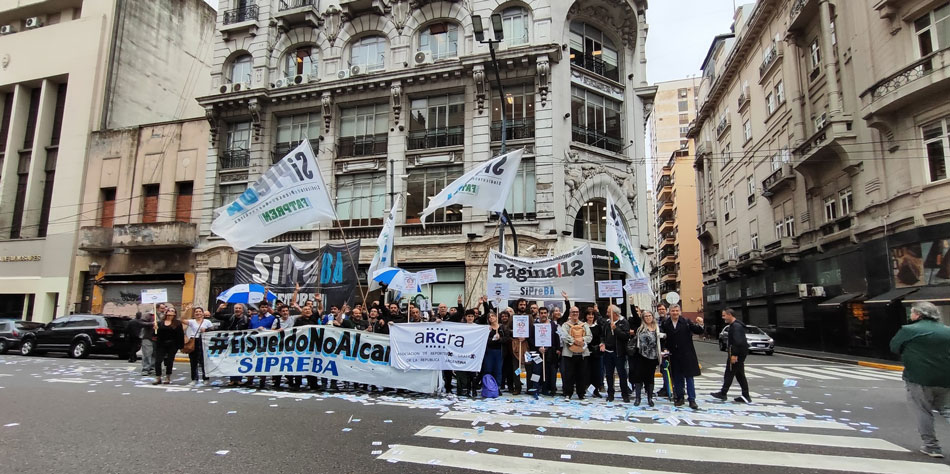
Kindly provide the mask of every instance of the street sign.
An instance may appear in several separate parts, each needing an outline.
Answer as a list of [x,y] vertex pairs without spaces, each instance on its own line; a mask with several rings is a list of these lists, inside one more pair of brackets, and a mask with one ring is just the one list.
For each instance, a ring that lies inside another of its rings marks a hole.
[[668,293],[667,293],[665,298],[668,303],[672,305],[673,304],[678,304],[680,301],[680,296],[678,293],[674,292],[670,292]]

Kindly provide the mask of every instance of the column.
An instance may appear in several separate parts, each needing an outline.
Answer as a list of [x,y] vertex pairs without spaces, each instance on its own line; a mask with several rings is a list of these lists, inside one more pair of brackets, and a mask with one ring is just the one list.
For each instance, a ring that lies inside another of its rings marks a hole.
[[13,97],[14,104],[12,108],[4,158],[0,172],[2,179],[0,183],[0,207],[6,211],[0,213],[0,230],[5,231],[6,235],[0,234],[0,239],[8,238],[12,220],[12,211],[16,197],[17,182],[18,178],[17,173],[19,158],[19,151],[23,144],[29,110],[30,93],[31,89],[22,85],[15,85]]
[[47,154],[46,148],[50,143],[55,113],[57,85],[49,80],[43,80],[41,87],[40,102],[36,122],[29,172],[29,179],[26,191],[21,231],[21,238],[37,237],[38,225],[42,209],[42,204],[45,179],[45,169]]
[[829,114],[832,118],[842,112],[842,98],[836,66],[838,62],[832,46],[831,27],[831,5],[829,0],[822,0],[819,6],[820,10],[821,34],[822,38],[821,45],[821,51],[823,62],[823,66],[826,77],[829,100]]

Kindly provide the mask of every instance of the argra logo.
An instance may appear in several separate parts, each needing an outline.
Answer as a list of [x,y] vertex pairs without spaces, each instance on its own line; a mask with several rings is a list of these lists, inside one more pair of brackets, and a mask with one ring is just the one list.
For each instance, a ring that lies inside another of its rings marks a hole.
[[416,332],[414,340],[416,344],[432,344],[444,346],[451,345],[458,348],[464,348],[464,337],[440,331],[427,331],[425,332]]

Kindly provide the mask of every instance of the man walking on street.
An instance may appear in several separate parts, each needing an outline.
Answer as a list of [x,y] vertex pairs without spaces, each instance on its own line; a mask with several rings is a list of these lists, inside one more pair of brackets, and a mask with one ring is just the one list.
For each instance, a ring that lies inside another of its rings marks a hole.
[[695,392],[694,377],[701,375],[698,359],[692,339],[693,334],[700,335],[704,332],[702,318],[698,317],[695,324],[689,320],[681,317],[681,310],[679,305],[670,305],[670,317],[663,322],[660,329],[666,336],[666,342],[670,355],[671,375],[673,380],[674,400],[674,406],[678,407],[684,405],[684,383],[689,407],[694,410],[698,409]]
[[744,371],[744,361],[747,356],[749,347],[747,342],[745,325],[735,317],[735,310],[728,308],[722,311],[723,320],[728,324],[727,337],[727,358],[723,384],[720,391],[709,394],[720,400],[725,401],[734,377],[738,382],[741,389],[741,396],[733,400],[738,403],[751,403],[748,384]]
[[902,327],[890,342],[890,348],[893,353],[900,355],[905,367],[903,374],[909,402],[918,422],[918,431],[924,443],[919,452],[934,458],[944,458],[934,428],[933,411],[937,411],[950,423],[950,348],[950,328],[940,323],[940,312],[934,304],[927,302],[921,302],[913,305],[911,309],[911,323]]

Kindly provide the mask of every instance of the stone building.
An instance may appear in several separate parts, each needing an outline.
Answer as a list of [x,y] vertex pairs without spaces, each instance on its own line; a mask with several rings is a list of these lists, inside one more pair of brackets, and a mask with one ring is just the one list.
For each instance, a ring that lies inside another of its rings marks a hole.
[[37,0],[0,2],[0,164],[0,303],[0,316],[46,321],[80,308],[79,301],[88,265],[74,258],[82,212],[83,186],[92,131],[129,127],[137,124],[202,115],[202,110],[194,101],[194,88],[208,89],[207,65],[201,58],[203,49],[209,51],[213,29],[213,10],[201,0],[161,0],[144,2],[124,0]]
[[[340,218],[333,228],[310,226],[275,238],[270,242],[311,248],[343,239],[362,239],[361,269],[369,264],[384,215],[397,192],[406,196],[396,224],[395,261],[406,269],[436,268],[439,280],[426,295],[436,301],[454,301],[458,295],[484,291],[487,250],[497,246],[497,218],[472,208],[451,208],[434,213],[424,229],[417,217],[429,199],[460,174],[499,153],[504,132],[508,148],[527,148],[507,209],[517,229],[520,256],[562,252],[586,240],[594,243],[598,278],[606,279],[613,268],[604,247],[606,225],[604,210],[607,193],[618,201],[635,244],[646,244],[646,178],[643,165],[645,120],[654,93],[645,76],[646,2],[637,0],[517,1],[344,0],[337,2],[258,0],[221,1],[218,17],[211,91],[198,100],[206,109],[212,137],[205,174],[208,192],[203,197],[197,254],[196,301],[204,302],[232,283],[237,254],[209,230],[214,208],[228,202],[300,140],[311,140]],[[497,88],[487,46],[473,40],[472,14],[485,18],[500,13],[505,33],[497,52],[504,97]],[[507,114],[508,126],[501,130],[502,109]],[[514,252],[512,239],[506,238],[508,253]]]
[[701,105],[691,136],[696,140],[697,189],[705,287],[705,310],[711,316],[726,305],[739,309],[746,321],[766,328],[783,344],[882,357],[890,356],[886,343],[902,323],[913,301],[933,301],[940,304],[946,320],[950,310],[950,277],[947,256],[950,245],[950,182],[946,178],[950,105],[950,45],[945,31],[950,23],[950,5],[945,1],[901,1],[853,2],[822,0],[762,0],[738,10],[733,34],[717,37],[703,66]]

